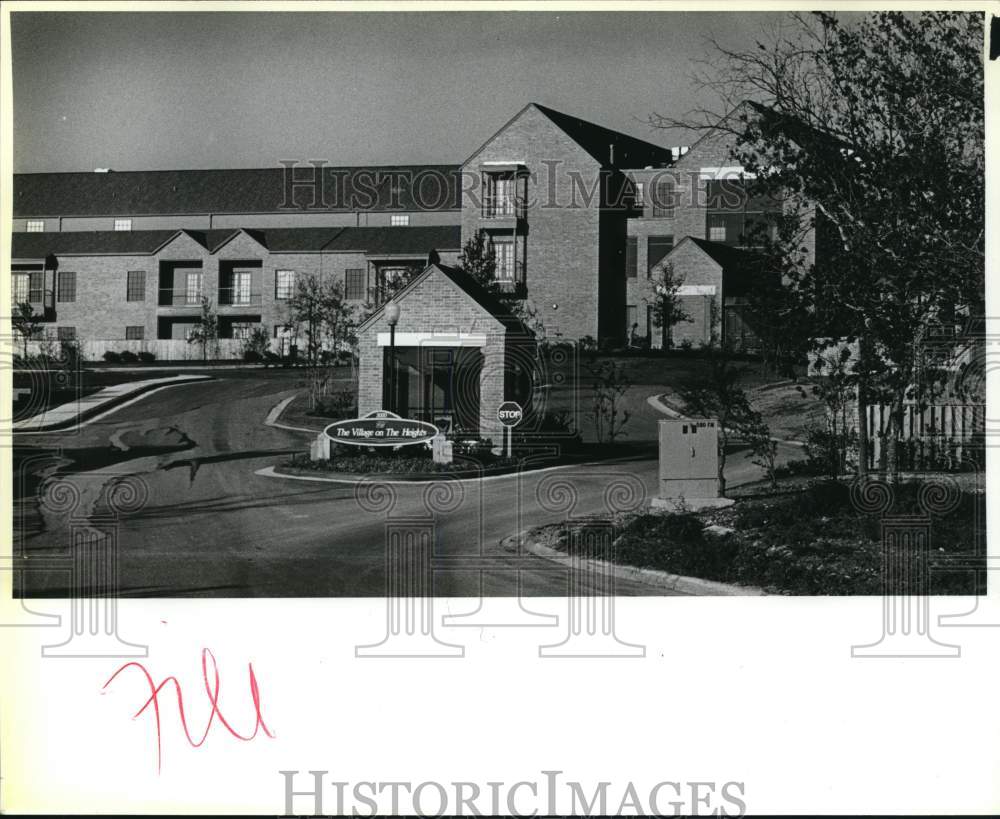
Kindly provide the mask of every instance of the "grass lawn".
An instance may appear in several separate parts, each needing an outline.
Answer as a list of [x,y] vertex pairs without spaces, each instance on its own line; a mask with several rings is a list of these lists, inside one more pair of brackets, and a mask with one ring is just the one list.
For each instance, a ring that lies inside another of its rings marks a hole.
[[[619,365],[630,385],[620,400],[620,410],[630,415],[621,440],[627,442],[652,442],[658,439],[657,422],[666,416],[649,405],[647,399],[654,395],[671,395],[680,383],[698,374],[706,364],[698,355],[679,353],[675,355],[653,356],[600,356],[596,362],[580,360],[575,375],[563,374],[553,365],[547,373],[549,386],[544,392],[545,409],[576,414],[578,428],[586,442],[596,440],[594,420],[591,413],[593,400],[593,366],[611,361]],[[741,382],[748,392],[752,405],[764,415],[775,437],[802,440],[802,430],[812,422],[822,420],[824,411],[822,404],[810,393],[808,383],[797,385],[785,383],[782,377],[765,371],[757,361],[739,361],[735,364],[741,369]],[[680,406],[680,400],[674,399],[668,402]],[[562,384],[558,383],[558,375],[563,375]]]
[[[882,593],[882,522],[877,516],[860,512],[852,504],[847,483],[816,481],[791,481],[774,492],[767,490],[745,495],[735,506],[696,514],[637,514],[621,521],[614,556],[615,562],[726,583],[759,587],[771,593],[809,595],[873,595]],[[971,571],[949,569],[950,558],[981,560],[985,552],[985,495],[965,488],[951,511],[932,518],[929,564],[930,594],[984,594],[986,582]],[[910,482],[897,488],[892,515],[918,514],[918,484]],[[552,547],[570,552],[576,542],[568,525],[543,533]],[[920,593],[916,584],[905,587],[902,593]],[[722,527],[706,531],[706,524]]]

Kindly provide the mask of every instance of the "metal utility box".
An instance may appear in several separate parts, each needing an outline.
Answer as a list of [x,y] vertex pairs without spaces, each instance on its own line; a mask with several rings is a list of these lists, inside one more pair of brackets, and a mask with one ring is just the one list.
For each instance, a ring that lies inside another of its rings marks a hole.
[[715,498],[719,497],[718,476],[718,429],[716,419],[671,419],[659,421],[659,490],[661,498]]

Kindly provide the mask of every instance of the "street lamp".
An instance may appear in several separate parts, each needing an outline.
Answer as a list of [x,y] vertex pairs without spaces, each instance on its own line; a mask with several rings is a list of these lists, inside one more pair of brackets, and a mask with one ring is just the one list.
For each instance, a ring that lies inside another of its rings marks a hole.
[[385,308],[385,316],[390,328],[390,390],[389,411],[396,412],[397,364],[395,350],[395,334],[396,326],[399,320],[401,311],[399,304],[394,301],[389,301]]

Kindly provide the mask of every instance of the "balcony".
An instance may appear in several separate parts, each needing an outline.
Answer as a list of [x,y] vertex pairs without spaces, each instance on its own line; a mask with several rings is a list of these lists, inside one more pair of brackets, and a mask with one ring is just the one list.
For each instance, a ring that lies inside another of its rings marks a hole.
[[262,294],[259,292],[252,292],[244,288],[220,288],[218,292],[218,305],[220,309],[254,307],[259,307],[262,303]]
[[511,295],[517,298],[524,298],[526,295],[526,289],[525,266],[523,261],[519,260],[513,265],[513,270],[509,272],[498,270],[494,278],[494,284],[502,293]]
[[32,289],[27,293],[27,298],[19,300],[16,296],[11,300],[16,304],[27,302],[31,307],[34,313],[38,315],[46,315],[55,309],[54,291],[50,290]]
[[202,297],[203,294],[199,291],[160,289],[158,296],[158,307],[163,308],[171,308],[197,311],[201,309]]
[[508,220],[512,222],[525,219],[526,211],[523,201],[518,198],[506,196],[500,197],[493,197],[487,196],[483,203],[481,214],[482,218],[497,221]]

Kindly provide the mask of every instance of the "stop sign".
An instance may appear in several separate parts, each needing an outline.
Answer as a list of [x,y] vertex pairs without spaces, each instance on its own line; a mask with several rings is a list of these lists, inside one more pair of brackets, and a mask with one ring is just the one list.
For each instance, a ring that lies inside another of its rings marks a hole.
[[501,404],[497,412],[497,418],[505,427],[514,427],[523,419],[523,410],[521,406],[515,402],[508,401]]

